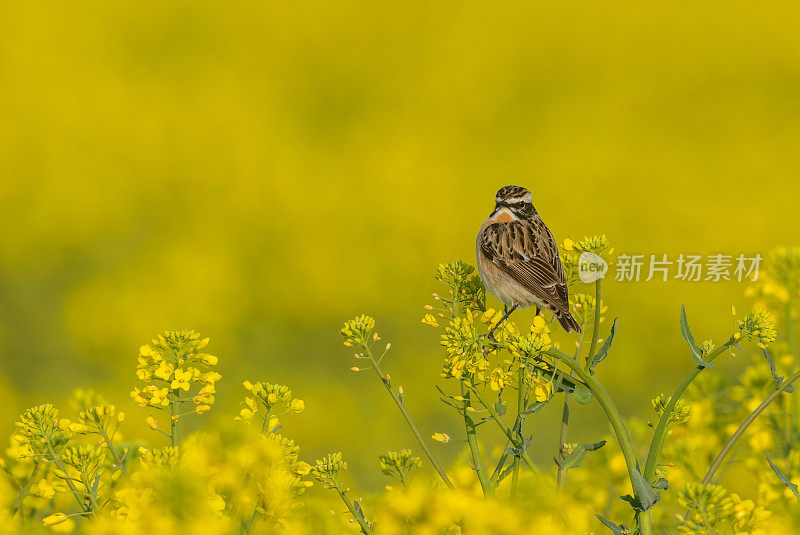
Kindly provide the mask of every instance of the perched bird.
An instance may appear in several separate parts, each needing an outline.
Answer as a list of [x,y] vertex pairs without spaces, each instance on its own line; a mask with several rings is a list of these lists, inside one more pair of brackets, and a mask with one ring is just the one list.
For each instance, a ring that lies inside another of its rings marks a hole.
[[541,308],[552,312],[566,332],[576,331],[581,332],[580,326],[569,312],[568,290],[556,243],[551,233],[533,206],[531,193],[523,187],[510,185],[502,188],[496,193],[494,210],[482,225],[477,238],[476,249],[478,271],[487,290],[506,305],[506,313],[490,332],[489,336],[492,340],[494,331],[515,309],[536,306],[538,315]]

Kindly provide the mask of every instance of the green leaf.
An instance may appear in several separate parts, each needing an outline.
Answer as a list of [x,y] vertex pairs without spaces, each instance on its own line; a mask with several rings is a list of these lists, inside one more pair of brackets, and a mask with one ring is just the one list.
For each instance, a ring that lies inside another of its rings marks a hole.
[[611,347],[616,332],[617,318],[615,318],[611,327],[610,332],[597,354],[592,357],[589,367],[589,371],[592,372],[596,366],[606,358]]
[[498,478],[498,485],[513,472],[513,465],[510,465],[504,469],[501,473]]
[[574,450],[571,453],[564,457],[555,457],[554,460],[559,467],[566,471],[570,469],[579,467],[586,455],[587,451],[594,451],[599,449],[605,445],[607,441],[603,440],[592,444],[584,444],[576,446]]
[[663,478],[660,478],[651,486],[655,489],[661,490],[665,490],[669,489],[669,484],[667,479]]
[[538,362],[531,367],[547,374],[552,375],[554,386],[554,392],[564,391],[567,392],[572,392],[576,383],[572,378],[565,375],[562,371],[555,368],[553,366],[543,362]]
[[[763,348],[763,352],[764,356],[767,361],[770,368],[771,373],[776,383],[776,388],[780,389],[782,386],[784,381],[784,377],[777,375],[776,368],[770,352],[767,348]],[[788,385],[784,390],[790,394],[793,390],[792,385]]]
[[354,508],[360,518],[365,520],[365,517],[362,510],[358,500],[354,500],[353,503]]
[[591,402],[593,396],[590,389],[584,385],[579,383],[580,384],[576,384],[574,394],[577,401],[581,404],[586,404]]
[[627,495],[621,497],[621,499],[629,503],[637,511],[643,512],[649,510],[656,503],[660,500],[660,493],[653,490],[636,467],[632,474],[632,484],[635,496]]
[[630,530],[626,524],[622,524],[618,525],[602,517],[601,515],[595,514],[596,517],[607,527],[616,535],[630,535]]
[[562,387],[563,382],[564,378],[564,374],[559,371],[554,374],[554,377],[552,383],[553,392],[559,392]]
[[494,408],[498,415],[502,416],[506,414],[507,410],[505,405],[501,402],[497,402],[494,406]]
[[549,400],[542,402],[534,402],[529,405],[525,409],[520,415],[526,416],[533,413],[537,413],[547,404]]
[[792,491],[796,498],[800,499],[800,490],[798,490],[798,486],[791,482],[787,476],[774,464],[770,458],[768,452],[766,455],[768,463],[772,469],[776,474],[781,481]]
[[509,446],[505,451],[512,455],[516,457],[521,457],[527,450],[531,444],[531,437],[523,438],[522,448],[517,448],[513,446]]
[[704,368],[714,368],[713,364],[702,360],[703,354],[701,349],[696,344],[690,330],[687,319],[684,305],[682,305],[680,322],[681,332],[684,338],[688,344],[691,350],[693,358],[698,365]]

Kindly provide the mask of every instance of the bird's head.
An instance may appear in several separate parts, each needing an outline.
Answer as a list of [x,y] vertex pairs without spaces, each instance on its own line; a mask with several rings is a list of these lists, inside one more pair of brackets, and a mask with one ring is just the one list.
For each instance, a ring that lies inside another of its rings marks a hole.
[[502,188],[497,192],[495,199],[495,207],[492,216],[498,214],[502,211],[506,211],[516,218],[520,219],[525,218],[530,218],[535,212],[532,203],[532,195],[525,187],[510,185]]

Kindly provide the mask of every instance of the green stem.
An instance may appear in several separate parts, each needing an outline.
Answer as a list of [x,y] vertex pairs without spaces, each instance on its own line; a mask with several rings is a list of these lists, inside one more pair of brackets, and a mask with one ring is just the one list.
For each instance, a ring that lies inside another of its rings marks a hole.
[[367,347],[365,352],[371,362],[376,373],[386,388],[427,457],[445,484],[452,489],[455,487],[427,444],[406,408],[400,396],[392,389],[390,381],[381,369],[370,348]]
[[[564,454],[564,445],[566,441],[569,421],[571,399],[572,395],[568,392],[565,392],[559,436],[558,454],[563,458]],[[565,480],[565,472],[561,465],[557,465],[557,471],[556,486],[558,490],[562,490]]]
[[505,463],[509,454],[507,449],[511,443],[510,441],[507,441],[502,454],[490,478],[490,483],[495,487],[499,486],[500,481],[500,477],[505,467]]
[[[634,488],[635,474],[638,470],[638,463],[633,444],[622,417],[606,390],[593,375],[588,372],[577,362],[569,356],[555,349],[550,349],[546,354],[566,364],[584,383],[590,389],[607,416],[618,441],[627,466],[629,477]],[[649,510],[639,514],[640,526],[640,535],[651,535],[652,531]]]
[[[519,445],[524,446],[523,424],[524,416],[522,416],[526,404],[525,395],[525,369],[521,362],[517,361],[520,365],[518,373],[517,418],[515,424],[515,429],[517,429],[517,437]],[[518,491],[519,479],[520,456],[515,455],[513,461],[510,497],[512,501],[516,500]]]
[[588,370],[593,358],[594,357],[599,337],[600,322],[601,316],[601,279],[598,279],[595,283],[595,296],[596,298],[594,314],[594,321],[592,337],[590,347],[586,359],[586,369]]
[[461,384],[461,392],[464,399],[464,420],[468,444],[470,449],[474,467],[482,489],[485,498],[494,492],[493,491],[479,448],[476,431],[476,427],[468,409],[472,407],[471,400],[471,393],[467,386],[466,381],[462,379]]
[[94,482],[85,480],[82,474],[81,480],[86,490],[86,493],[89,498],[92,512],[98,511],[98,506],[96,493],[94,487]]
[[[468,385],[469,393],[473,394],[478,401],[489,413],[492,418],[498,425],[505,435],[515,448],[521,451],[524,445],[524,438],[518,438],[496,411],[493,406],[485,401],[474,386]],[[522,452],[520,457],[532,471],[538,473],[538,470],[530,457],[526,452]],[[462,395],[464,391],[462,388]]]
[[[800,355],[797,345],[797,339],[794,330],[794,322],[792,316],[792,304],[790,300],[786,305],[785,310],[785,317],[787,346],[792,357],[796,360]],[[791,441],[793,436],[798,430],[798,426],[800,426],[800,397],[792,393],[791,398],[792,402],[791,419],[789,427],[790,432],[789,439]]]
[[75,486],[71,478],[68,478],[66,467],[55,452],[51,442],[48,439],[45,443],[51,458],[58,469],[61,472],[67,477],[61,478],[66,484],[78,503],[82,512],[90,512],[85,503],[85,500],[79,496],[79,492]]
[[[668,429],[668,425],[669,419],[676,405],[683,393],[705,367],[697,365],[687,376],[684,380],[677,388],[668,401],[658,422],[651,442],[645,467],[643,474],[644,478],[647,482],[652,482],[657,464]],[[711,362],[723,352],[737,342],[732,338],[707,356],[706,362]]]
[[754,409],[731,436],[712,463],[702,481],[705,486],[710,483],[715,473],[723,463],[724,460],[739,439],[756,418],[783,392],[794,382],[800,377],[800,370],[790,376]]
[[269,427],[269,423],[271,416],[271,408],[267,408],[266,414],[263,418],[261,432],[262,435],[268,435]]
[[342,501],[344,502],[355,521],[360,525],[362,532],[366,535],[370,535],[373,533],[372,529],[363,517],[355,508],[346,495],[346,491],[343,491],[337,487],[334,487],[339,495]]
[[[572,393],[565,392],[562,413],[562,417],[560,427],[558,449],[558,453],[563,459],[564,453],[564,445],[567,439],[567,433],[569,422]],[[558,490],[562,489],[565,482],[566,471],[558,464],[557,469],[556,485]],[[584,336],[582,331],[576,347],[574,358],[575,362],[580,362],[580,356],[584,341]],[[596,327],[592,335],[593,345],[596,345],[599,329]],[[586,358],[587,363],[585,368],[588,372],[592,354],[592,350]],[[595,318],[599,318],[598,311],[595,309]]]
[[37,474],[41,464],[42,463],[36,462],[32,471],[30,475],[23,485],[19,488],[19,493],[11,509],[13,518],[21,507],[24,499],[28,494],[28,492]]
[[[243,526],[244,533],[249,534],[252,530],[259,517],[258,506],[256,504],[248,521]],[[262,422],[261,435],[268,435],[269,427],[269,422],[271,415],[271,409],[268,408]],[[247,487],[252,477],[252,472],[248,471],[245,476],[243,487]]]
[[173,398],[170,402],[170,436],[171,446],[174,447],[178,445],[179,441],[179,417],[177,414],[177,406],[179,394],[179,390],[175,389],[172,392]]
[[[113,445],[111,438],[108,435],[106,431],[102,426],[102,424],[98,424],[98,428],[102,437],[104,440],[108,449],[111,453],[114,459],[115,466],[121,470],[123,474],[128,473],[122,461]],[[114,433],[116,435],[116,428]]]

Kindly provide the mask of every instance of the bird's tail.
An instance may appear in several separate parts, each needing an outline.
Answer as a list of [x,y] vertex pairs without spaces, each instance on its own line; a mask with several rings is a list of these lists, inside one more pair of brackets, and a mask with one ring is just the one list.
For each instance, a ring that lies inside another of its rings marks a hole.
[[579,325],[575,319],[571,315],[568,311],[561,312],[554,314],[557,320],[567,333],[574,331],[581,334],[581,329]]

